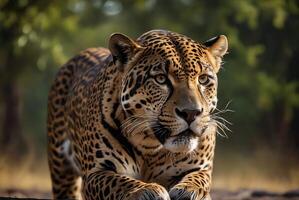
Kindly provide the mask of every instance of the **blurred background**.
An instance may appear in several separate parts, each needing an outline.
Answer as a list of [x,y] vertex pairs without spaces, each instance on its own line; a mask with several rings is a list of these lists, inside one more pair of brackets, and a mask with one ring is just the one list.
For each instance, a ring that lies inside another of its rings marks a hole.
[[0,188],[17,188],[50,191],[50,183],[46,151],[46,127],[47,95],[55,74],[60,66],[80,51],[89,47],[106,46],[110,33],[120,32],[134,38],[151,29],[166,29],[184,34],[200,42],[220,34],[225,34],[229,40],[229,54],[224,57],[225,64],[219,74],[219,109],[227,108],[235,111],[222,114],[233,125],[228,125],[231,130],[226,132],[227,137],[218,136],[216,152],[213,187],[234,190],[245,188],[252,188],[281,191],[299,188],[299,82],[298,78],[299,66],[299,3],[295,0],[215,0],[211,1],[195,0],[47,0],[40,1],[30,0],[0,0]]

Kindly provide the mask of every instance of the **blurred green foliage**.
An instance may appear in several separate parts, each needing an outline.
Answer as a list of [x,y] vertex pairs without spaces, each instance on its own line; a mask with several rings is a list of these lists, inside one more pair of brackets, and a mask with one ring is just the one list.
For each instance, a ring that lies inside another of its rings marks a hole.
[[[219,107],[224,108],[227,102],[231,101],[229,108],[236,112],[225,116],[234,123],[231,127],[233,133],[229,133],[230,141],[220,142],[220,148],[225,149],[249,151],[262,145],[278,150],[290,148],[294,149],[299,144],[298,127],[299,117],[298,113],[299,101],[298,61],[299,27],[299,5],[297,0],[228,0],[224,1],[216,0],[211,1],[195,0],[66,0],[45,0],[41,1],[29,0],[0,0],[0,86],[13,85],[17,88],[20,120],[21,134],[34,145],[36,151],[45,151],[46,137],[46,120],[47,94],[55,73],[62,64],[81,50],[89,47],[100,46],[106,46],[110,34],[114,32],[121,32],[134,38],[151,29],[167,29],[184,34],[200,42],[204,41],[218,34],[226,34],[229,40],[229,54],[224,57],[225,64],[219,74]],[[1,88],[0,101],[0,121],[5,122],[5,114],[7,90]],[[0,130],[1,136],[5,135],[4,129]]]

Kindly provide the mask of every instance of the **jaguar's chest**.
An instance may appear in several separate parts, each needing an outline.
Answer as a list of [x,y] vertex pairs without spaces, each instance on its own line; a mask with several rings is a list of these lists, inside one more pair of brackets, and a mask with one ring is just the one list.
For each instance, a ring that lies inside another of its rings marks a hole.
[[167,188],[171,188],[171,187],[179,182],[185,175],[194,172],[192,171],[205,170],[212,169],[213,151],[214,148],[210,149],[205,149],[200,147],[197,151],[191,152],[193,153],[183,155],[175,154],[172,155],[168,153],[161,153],[154,158],[144,164],[142,172],[142,179],[146,182],[156,182],[162,185]]

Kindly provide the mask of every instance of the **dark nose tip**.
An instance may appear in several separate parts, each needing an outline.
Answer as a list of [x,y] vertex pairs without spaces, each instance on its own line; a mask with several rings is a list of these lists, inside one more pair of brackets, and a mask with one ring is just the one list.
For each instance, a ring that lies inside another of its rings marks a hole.
[[193,110],[189,109],[184,109],[181,111],[177,108],[176,107],[175,111],[178,116],[185,120],[188,124],[189,125],[195,120],[197,116],[198,116],[202,113],[203,109],[197,109]]

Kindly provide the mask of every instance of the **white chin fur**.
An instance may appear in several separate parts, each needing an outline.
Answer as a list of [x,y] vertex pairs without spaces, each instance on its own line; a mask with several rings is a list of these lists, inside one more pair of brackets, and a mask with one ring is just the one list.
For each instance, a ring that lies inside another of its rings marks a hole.
[[175,137],[174,138],[170,137],[172,138],[168,138],[164,144],[164,147],[168,150],[174,153],[189,153],[193,151],[197,148],[198,144],[198,137],[191,137],[193,138],[187,137],[183,137],[179,138]]

